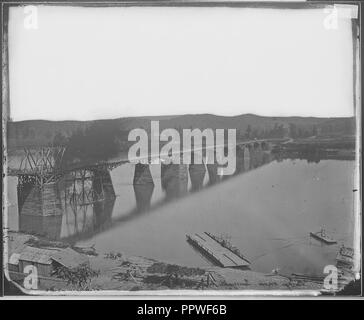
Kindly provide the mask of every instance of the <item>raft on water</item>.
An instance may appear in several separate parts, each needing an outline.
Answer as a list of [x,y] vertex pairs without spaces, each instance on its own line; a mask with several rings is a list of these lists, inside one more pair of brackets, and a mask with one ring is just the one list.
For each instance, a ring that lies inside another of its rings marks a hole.
[[318,232],[310,232],[310,236],[324,243],[329,244],[336,244],[337,242],[337,241],[327,235],[324,229],[322,229]]
[[216,264],[221,267],[240,268],[246,268],[250,266],[250,262],[246,259],[243,258],[227,248],[223,246],[215,239],[208,233],[204,232],[199,234],[190,235],[186,235],[187,241],[194,246]]

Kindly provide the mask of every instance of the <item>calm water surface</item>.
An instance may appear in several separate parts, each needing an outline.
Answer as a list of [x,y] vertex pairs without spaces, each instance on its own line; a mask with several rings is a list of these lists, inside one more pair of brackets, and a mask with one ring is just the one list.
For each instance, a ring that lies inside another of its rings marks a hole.
[[127,163],[111,171],[111,178],[116,196],[115,200],[72,208],[67,205],[63,190],[71,187],[65,182],[59,187],[63,213],[59,218],[30,217],[19,214],[16,191],[17,178],[9,177],[9,229],[40,233],[54,239],[63,239],[82,246],[95,245],[96,249],[104,251],[118,251],[191,266],[207,266],[211,264],[186,242],[186,234],[208,231],[217,234],[228,234],[233,244],[252,261],[251,270],[267,272],[279,267],[282,273],[293,273],[321,274],[325,265],[334,264],[338,246],[323,245],[308,236],[310,231],[317,231],[323,227],[342,243],[352,246],[354,221],[353,196],[354,161],[323,160],[317,163],[309,163],[305,160],[260,161],[260,166],[256,168],[246,160],[241,173],[210,187],[211,179],[204,167],[193,167],[189,171],[177,169],[171,173],[163,173],[158,165],[150,165],[150,173],[154,183],[141,183],[133,185],[135,166]]

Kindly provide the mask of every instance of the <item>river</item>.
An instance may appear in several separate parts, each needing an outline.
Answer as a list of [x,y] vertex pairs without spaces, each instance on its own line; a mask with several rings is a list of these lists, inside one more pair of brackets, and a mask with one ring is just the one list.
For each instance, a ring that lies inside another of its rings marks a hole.
[[[305,160],[275,160],[269,157],[259,160],[259,164],[244,162],[240,173],[213,185],[207,170],[202,166],[188,169],[179,167],[163,173],[160,165],[150,165],[146,176],[153,178],[147,183],[133,183],[135,166],[130,164],[124,164],[111,171],[111,179],[116,198],[98,203],[71,207],[63,190],[70,190],[70,183],[66,181],[59,185],[61,215],[51,217],[29,216],[19,214],[16,191],[17,178],[8,176],[8,225],[10,230],[38,233],[52,239],[61,239],[83,246],[94,245],[96,249],[105,252],[114,251],[143,256],[172,263],[193,266],[207,266],[211,263],[186,242],[186,234],[208,231],[217,235],[226,234],[238,249],[251,260],[251,270],[268,273],[277,268],[284,274],[297,273],[321,275],[326,264],[334,264],[339,244],[353,246],[354,215],[353,198],[355,161],[323,160],[316,162],[309,162]],[[309,237],[309,232],[318,231],[322,226],[338,241],[338,245],[324,245]]]

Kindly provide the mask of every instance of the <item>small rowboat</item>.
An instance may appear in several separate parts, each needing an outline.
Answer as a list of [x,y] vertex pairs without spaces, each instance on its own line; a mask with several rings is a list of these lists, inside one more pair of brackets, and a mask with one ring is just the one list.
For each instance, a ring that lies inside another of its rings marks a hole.
[[327,235],[323,229],[321,231],[317,232],[310,232],[310,236],[318,240],[319,241],[323,242],[327,244],[336,244],[337,242],[337,241]]

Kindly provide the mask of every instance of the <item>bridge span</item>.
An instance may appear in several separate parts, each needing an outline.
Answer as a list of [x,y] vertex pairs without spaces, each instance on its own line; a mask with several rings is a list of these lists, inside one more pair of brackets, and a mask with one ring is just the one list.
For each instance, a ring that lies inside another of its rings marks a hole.
[[[123,164],[130,162],[129,159],[125,158],[87,163],[81,161],[76,163],[68,163],[67,165],[62,161],[66,147],[41,147],[33,149],[24,148],[24,155],[18,167],[7,167],[7,175],[21,177],[27,176],[27,179],[32,179],[36,183],[40,184],[53,182],[59,179],[63,176],[77,170],[111,170]],[[254,149],[260,148],[264,150],[269,150],[272,144],[283,142],[288,139],[253,139],[255,140],[243,141],[236,143],[236,155],[242,154],[245,148]],[[143,163],[148,164],[156,163],[156,160],[161,160],[159,155],[149,155],[147,159]],[[197,151],[206,151],[207,147],[201,147],[190,150],[183,150],[178,154],[191,153]],[[220,148],[226,149],[234,147],[227,144],[212,147],[216,150]]]
[[[71,242],[81,239],[88,239],[96,233],[133,219],[142,213],[156,209],[172,200],[204,189],[226,180],[233,176],[253,169],[271,161],[269,147],[265,146],[254,140],[237,146],[236,172],[231,176],[219,176],[216,164],[157,164],[137,164],[132,166],[134,172],[129,183],[134,193],[135,199],[135,208],[131,209],[120,217],[115,219],[111,217],[117,197],[110,172],[118,166],[127,165],[128,161],[125,160],[95,164],[85,167],[69,169],[53,179],[40,181],[31,175],[42,171],[38,169],[29,174],[24,172],[18,173],[18,180],[17,189],[18,199],[19,225],[22,231],[38,233],[51,233],[54,239],[62,238]],[[156,202],[151,200],[157,183],[159,183],[165,196]],[[87,217],[94,217],[90,222]],[[158,176],[154,176],[157,168]],[[65,226],[70,229],[65,231]],[[47,171],[43,168],[43,173]]]

